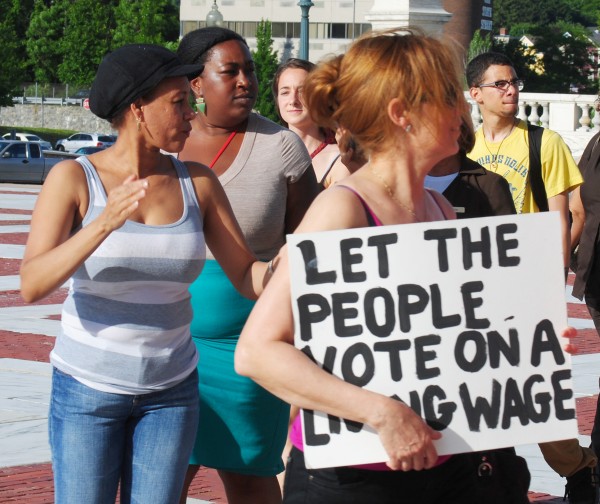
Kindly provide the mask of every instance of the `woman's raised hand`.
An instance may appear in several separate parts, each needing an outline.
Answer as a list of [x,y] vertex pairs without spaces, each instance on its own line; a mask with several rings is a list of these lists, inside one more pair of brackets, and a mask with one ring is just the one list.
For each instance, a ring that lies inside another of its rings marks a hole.
[[136,175],[129,175],[121,185],[115,187],[109,192],[106,206],[100,217],[107,231],[111,232],[121,227],[125,222],[139,206],[139,202],[146,194],[148,183],[146,179],[137,179]]

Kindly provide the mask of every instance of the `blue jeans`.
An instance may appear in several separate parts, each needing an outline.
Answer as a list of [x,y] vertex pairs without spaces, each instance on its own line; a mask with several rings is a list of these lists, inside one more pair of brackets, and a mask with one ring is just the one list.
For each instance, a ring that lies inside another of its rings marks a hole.
[[121,504],[170,504],[178,502],[197,430],[199,409],[198,376],[196,370],[182,382],[169,389],[142,395],[128,395],[102,392],[88,387],[54,368],[49,419],[49,432],[55,487],[55,504],[114,504],[119,482],[121,482]]

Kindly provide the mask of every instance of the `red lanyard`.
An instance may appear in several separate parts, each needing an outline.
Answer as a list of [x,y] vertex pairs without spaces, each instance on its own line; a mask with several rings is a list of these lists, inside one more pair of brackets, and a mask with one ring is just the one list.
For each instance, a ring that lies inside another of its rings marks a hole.
[[222,147],[220,149],[217,153],[214,158],[208,166],[212,169],[215,164],[221,156],[231,142],[235,136],[237,132],[233,131],[226,140]]
[[325,137],[325,138],[321,144],[311,153],[310,154],[311,159],[312,159],[318,155],[327,145],[336,143],[335,136],[333,132],[328,132]]
[[311,159],[315,157],[329,144],[327,141],[323,141],[310,155]]

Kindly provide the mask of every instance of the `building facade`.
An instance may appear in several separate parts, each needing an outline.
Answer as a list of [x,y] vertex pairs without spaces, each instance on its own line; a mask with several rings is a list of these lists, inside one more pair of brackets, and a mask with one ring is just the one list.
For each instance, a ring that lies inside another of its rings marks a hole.
[[452,15],[451,18],[444,28],[444,33],[458,41],[464,49],[468,49],[473,33],[477,30],[481,30],[482,35],[491,34],[493,29],[492,22],[492,12],[493,14],[492,0],[443,0],[443,8]]
[[[467,48],[474,30],[485,26],[491,30],[491,0],[314,0],[309,12],[309,59],[315,62],[328,55],[343,53],[353,39],[370,29],[413,25],[418,26],[433,34],[447,33]],[[281,61],[298,55],[299,48],[301,11],[297,0],[216,0],[219,11],[223,17],[223,25],[245,36],[252,50],[256,47],[256,28],[259,21],[266,20],[271,21],[274,46]],[[182,36],[192,30],[206,25],[206,18],[215,0],[180,0],[180,32]]]

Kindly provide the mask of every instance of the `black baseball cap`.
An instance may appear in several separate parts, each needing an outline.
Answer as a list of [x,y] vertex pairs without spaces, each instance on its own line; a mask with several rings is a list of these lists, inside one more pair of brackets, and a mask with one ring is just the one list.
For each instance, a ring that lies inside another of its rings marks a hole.
[[145,95],[153,89],[163,80],[170,77],[186,76],[191,80],[203,72],[203,65],[199,64],[184,65],[175,53],[161,46],[150,44],[130,44],[121,47],[106,55],[99,66],[91,90],[89,100],[90,109],[96,116],[110,121],[116,114],[139,98]]

